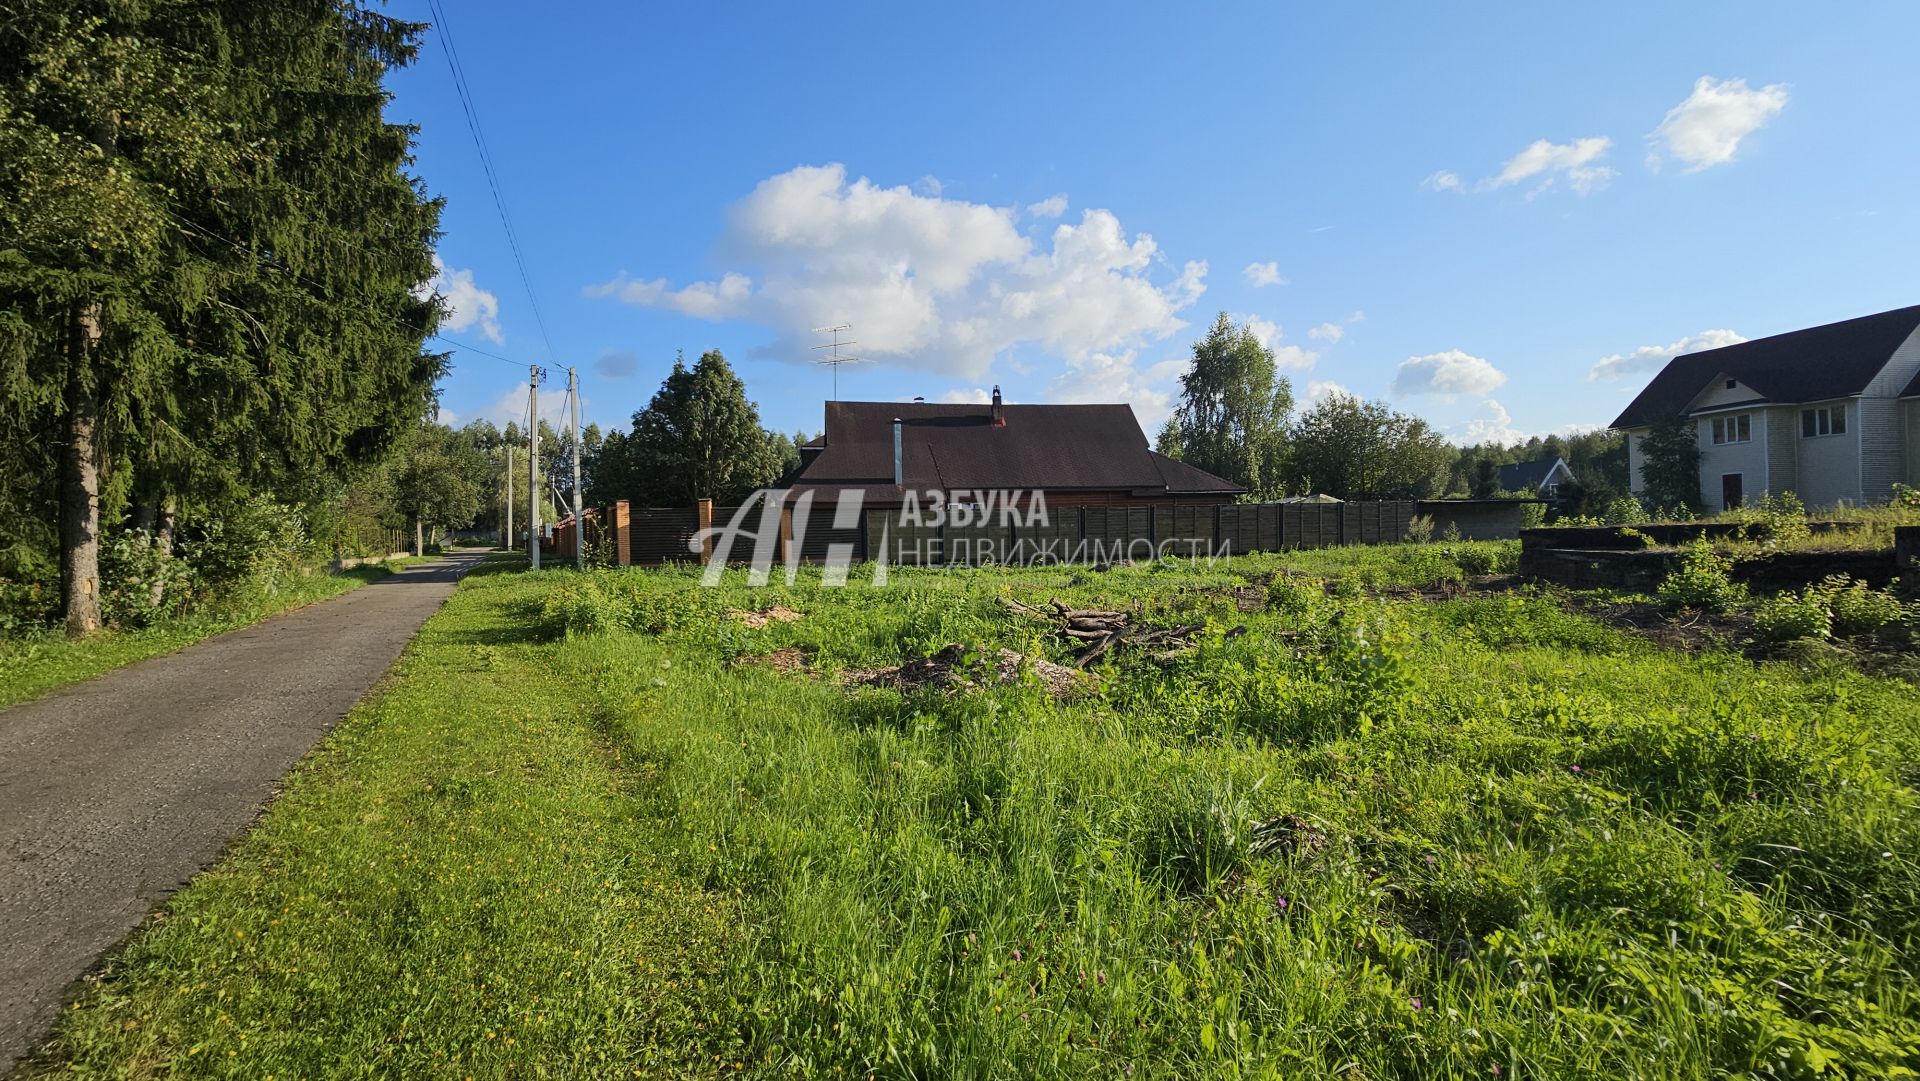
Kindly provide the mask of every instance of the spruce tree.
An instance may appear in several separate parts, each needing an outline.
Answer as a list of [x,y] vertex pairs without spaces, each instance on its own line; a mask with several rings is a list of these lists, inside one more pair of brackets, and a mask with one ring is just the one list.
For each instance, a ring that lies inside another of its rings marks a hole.
[[[319,490],[348,463],[377,455],[423,415],[443,358],[420,351],[438,316],[434,299],[413,292],[428,276],[438,207],[406,173],[411,132],[382,119],[384,72],[411,58],[420,27],[326,0],[209,4],[177,0],[21,0],[0,23],[0,389],[0,471],[10,472],[6,513],[56,519],[68,631],[82,635],[99,625],[98,537],[133,497],[148,505],[201,504],[256,489],[294,497]],[[31,562],[17,553],[37,535],[22,529],[7,537],[13,571]]]

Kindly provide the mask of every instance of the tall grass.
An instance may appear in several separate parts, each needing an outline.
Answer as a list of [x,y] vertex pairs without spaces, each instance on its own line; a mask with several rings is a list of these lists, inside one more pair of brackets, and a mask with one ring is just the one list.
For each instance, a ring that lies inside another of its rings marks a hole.
[[[1920,726],[1913,686],[1850,672],[1666,652],[1525,593],[1447,601],[1381,600],[1349,586],[1360,578],[1415,585],[1437,571],[1424,547],[1117,568],[894,573],[888,585],[698,588],[696,571],[470,577],[381,700],[356,712],[256,835],[126,956],[68,1022],[50,1063],[84,1073],[344,1075],[368,1064],[476,1076],[594,1076],[676,1070],[776,1077],[1896,1077],[1920,1063],[1920,1007],[1910,953],[1920,926]],[[998,595],[1137,609],[1141,618],[1207,622],[1198,651],[1163,665],[1124,656],[1103,668],[1098,692],[1062,703],[1023,683],[956,693],[841,687],[837,671],[896,662],[952,641],[1065,657],[1041,627],[994,603]],[[778,603],[805,615],[752,630],[728,612]],[[783,674],[752,660],[784,647],[804,651],[813,670]],[[1277,572],[1306,565],[1346,583],[1330,591]],[[237,1054],[210,1070],[194,1045]]]

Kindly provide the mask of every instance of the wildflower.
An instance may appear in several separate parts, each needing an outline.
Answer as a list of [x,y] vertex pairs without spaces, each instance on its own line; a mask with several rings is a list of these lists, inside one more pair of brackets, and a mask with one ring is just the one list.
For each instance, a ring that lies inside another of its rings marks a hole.
[[1287,897],[1282,896],[1276,898],[1275,905],[1276,909],[1283,911],[1288,908],[1290,903]]
[[1409,1001],[1412,1008],[1417,1011],[1423,1008],[1422,1000],[1417,996],[1415,997],[1411,997]]
[[1497,1064],[1490,1067],[1491,1072],[1493,1076],[1498,1077],[1502,1075],[1502,1070]]
[[1431,866],[1436,863],[1436,857],[1432,854],[1427,854],[1425,857],[1425,861],[1427,865]]
[[1014,949],[1011,953],[1011,960],[1017,963],[1023,960],[1022,952],[1018,949]]
[[1103,985],[1107,980],[1107,976],[1103,969],[1096,971],[1096,983]]
[[1582,773],[1582,766],[1575,764],[1570,767],[1570,770],[1573,774],[1578,775]]

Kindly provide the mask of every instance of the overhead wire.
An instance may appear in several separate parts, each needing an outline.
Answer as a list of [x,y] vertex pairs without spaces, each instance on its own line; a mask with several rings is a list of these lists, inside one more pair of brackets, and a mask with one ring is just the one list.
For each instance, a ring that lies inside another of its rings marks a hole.
[[491,193],[537,325],[550,358],[556,356],[526,265],[492,157],[484,136],[483,131],[445,11],[439,0],[429,0],[429,6],[440,34],[447,63]]

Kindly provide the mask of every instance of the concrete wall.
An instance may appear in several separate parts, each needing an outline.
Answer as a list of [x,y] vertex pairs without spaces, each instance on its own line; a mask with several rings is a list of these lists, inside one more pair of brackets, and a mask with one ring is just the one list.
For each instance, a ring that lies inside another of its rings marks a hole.
[[1518,537],[1525,526],[1525,509],[1532,502],[1520,500],[1472,501],[1448,500],[1429,500],[1418,502],[1417,513],[1433,518],[1435,540],[1442,536],[1450,524],[1454,525],[1463,539],[1482,540],[1511,539]]

